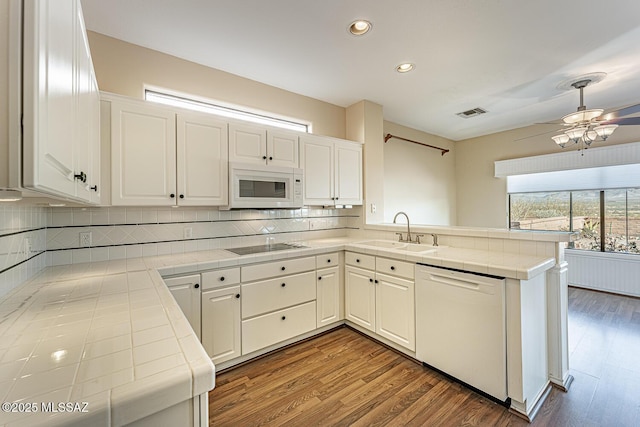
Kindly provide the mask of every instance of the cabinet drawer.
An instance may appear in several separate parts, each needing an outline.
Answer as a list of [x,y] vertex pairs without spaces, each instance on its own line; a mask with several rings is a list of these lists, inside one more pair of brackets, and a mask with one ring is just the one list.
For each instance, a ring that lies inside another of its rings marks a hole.
[[289,259],[267,263],[241,267],[241,274],[242,282],[248,282],[276,276],[292,274],[313,270],[315,269],[315,257],[305,257],[307,258]]
[[240,268],[238,267],[233,268],[211,271],[202,273],[202,289],[204,290],[226,286],[240,283]]
[[339,264],[339,254],[336,252],[330,253],[316,256],[316,268],[318,269],[336,266]]
[[367,269],[374,270],[376,265],[374,256],[350,252],[346,252],[345,257],[345,261],[347,265],[357,266],[358,267]]
[[264,315],[248,320],[242,321],[242,354],[244,355],[315,329],[316,325],[316,305],[315,300],[307,303]]
[[416,264],[392,259],[377,257],[376,260],[376,270],[377,272],[406,278],[410,279],[414,279],[415,273],[415,265]]
[[315,274],[313,271],[296,275],[286,276],[248,284],[242,284],[242,291],[243,299],[242,308],[242,318],[244,319],[265,313],[317,299],[316,298],[316,281]]

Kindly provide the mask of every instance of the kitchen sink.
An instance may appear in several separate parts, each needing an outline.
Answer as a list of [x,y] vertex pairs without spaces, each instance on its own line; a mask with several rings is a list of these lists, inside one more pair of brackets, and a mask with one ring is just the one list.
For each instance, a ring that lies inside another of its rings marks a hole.
[[370,246],[379,248],[392,249],[401,251],[405,251],[413,253],[429,253],[437,251],[438,247],[430,246],[419,244],[394,241],[386,240],[372,240],[370,241],[359,242],[358,244],[366,246]]
[[411,252],[420,253],[424,253],[433,252],[437,251],[437,247],[418,244],[407,244],[407,246],[401,249],[403,250]]
[[405,248],[408,244],[407,243],[387,240],[373,240],[371,241],[360,242],[359,244],[368,246],[372,246],[391,249],[401,249]]

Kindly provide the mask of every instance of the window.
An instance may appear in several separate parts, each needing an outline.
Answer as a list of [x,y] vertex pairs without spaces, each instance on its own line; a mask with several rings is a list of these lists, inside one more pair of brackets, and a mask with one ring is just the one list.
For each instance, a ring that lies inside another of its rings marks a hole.
[[640,240],[640,188],[623,189],[590,190],[557,192],[515,193],[509,194],[509,214],[510,228],[518,229],[554,231],[579,231],[579,238],[570,245],[576,249],[609,252],[619,252],[640,254],[638,244]]
[[308,133],[310,132],[310,124],[296,121],[279,118],[244,110],[240,108],[235,108],[216,104],[199,100],[191,99],[185,96],[178,96],[147,89],[145,89],[145,100],[159,103],[217,115],[229,118],[236,119],[297,131]]
[[569,231],[570,205],[570,192],[546,192],[544,193],[523,193],[510,195],[510,227],[515,229],[538,230]]

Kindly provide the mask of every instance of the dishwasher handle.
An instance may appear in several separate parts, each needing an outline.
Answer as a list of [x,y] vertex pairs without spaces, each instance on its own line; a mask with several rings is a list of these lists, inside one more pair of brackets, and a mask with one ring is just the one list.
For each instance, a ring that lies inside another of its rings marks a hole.
[[419,276],[418,281],[429,282],[442,285],[455,287],[491,295],[495,294],[497,290],[496,288],[503,285],[505,279],[498,279],[483,280],[483,278],[477,278],[472,274],[456,274],[455,276],[445,273],[440,273],[432,269],[428,271],[423,270]]

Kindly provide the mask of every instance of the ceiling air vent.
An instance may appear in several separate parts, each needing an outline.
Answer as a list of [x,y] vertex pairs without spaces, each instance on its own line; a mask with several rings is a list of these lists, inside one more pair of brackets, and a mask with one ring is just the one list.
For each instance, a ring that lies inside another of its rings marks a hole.
[[477,107],[475,108],[458,113],[456,115],[461,117],[464,118],[469,118],[484,114],[488,112],[482,108],[478,107]]

